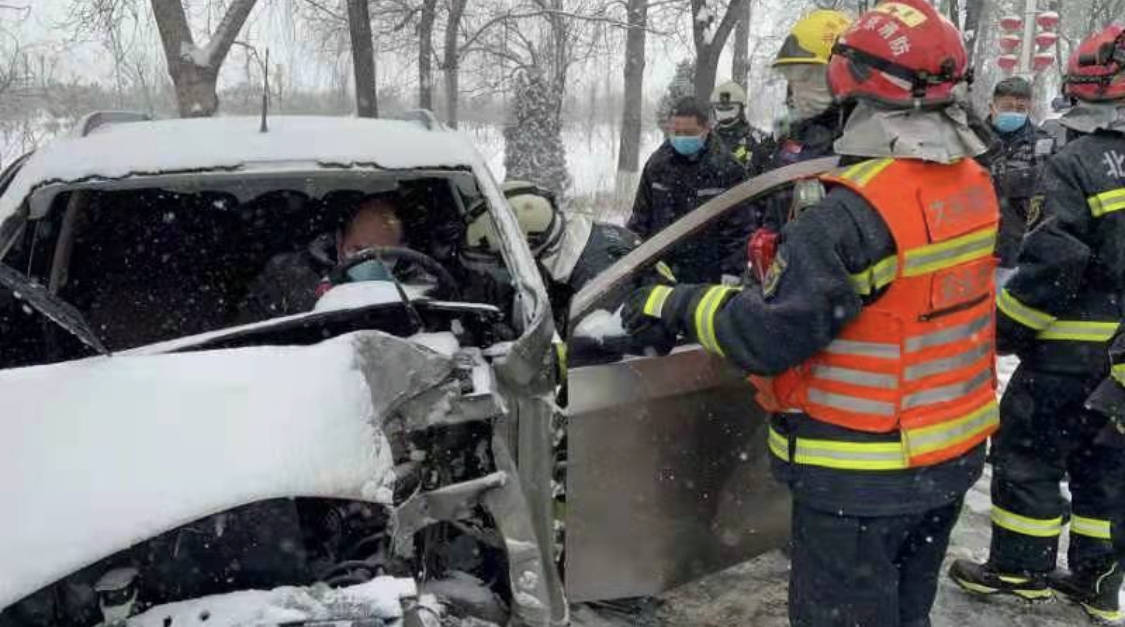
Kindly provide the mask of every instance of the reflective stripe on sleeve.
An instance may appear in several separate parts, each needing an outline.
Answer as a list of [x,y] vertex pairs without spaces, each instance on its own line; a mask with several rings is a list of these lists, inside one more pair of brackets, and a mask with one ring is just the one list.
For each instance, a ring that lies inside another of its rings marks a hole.
[[1112,190],[1090,197],[1087,199],[1091,212],[1094,217],[1100,217],[1109,213],[1125,209],[1125,188],[1121,188]]
[[697,339],[705,350],[721,356],[726,356],[718,344],[715,334],[714,319],[727,294],[737,290],[728,286],[712,286],[707,290],[694,311],[694,320]]
[[991,513],[992,522],[1000,527],[1019,534],[1036,537],[1054,537],[1060,535],[1062,526],[1062,516],[1051,519],[1036,519],[1013,513],[994,504]]
[[897,376],[890,374],[875,373],[869,371],[819,364],[812,369],[812,375],[816,378],[860,386],[892,390],[897,388]]
[[933,347],[967,339],[971,339],[974,335],[987,328],[991,321],[991,315],[984,315],[963,324],[913,337],[907,338],[905,342],[906,352],[910,353]]
[[916,276],[951,267],[991,255],[995,247],[997,231],[994,227],[977,231],[952,239],[905,251],[904,276]]
[[1071,533],[1102,540],[1111,540],[1111,521],[1107,520],[1083,517],[1076,515],[1072,515],[1070,522],[1070,529]]
[[893,282],[898,272],[898,261],[897,256],[889,256],[878,262],[861,272],[848,276],[856,293],[862,296],[867,296]]
[[1037,331],[1041,331],[1049,327],[1057,318],[1047,313],[1025,305],[1017,299],[1006,289],[1002,289],[997,296],[997,307],[1008,316],[1023,325]]
[[1125,364],[1117,364],[1112,366],[1111,375],[1116,382],[1120,385],[1125,386]]
[[652,288],[649,295],[644,304],[643,313],[647,316],[658,318],[661,317],[664,304],[672,292],[672,288],[660,285]]
[[999,424],[999,413],[998,404],[991,400],[988,404],[960,418],[930,426],[914,429],[909,429],[903,432],[907,450],[911,456],[919,456],[960,444],[978,437],[981,433]]
[[808,398],[810,402],[837,409],[850,412],[872,414],[884,416],[893,416],[895,412],[895,403],[877,401],[865,398],[825,391],[817,388],[808,388]]
[[1113,338],[1117,331],[1120,322],[1075,321],[1071,320],[1055,320],[1051,325],[1037,334],[1037,339],[1046,340],[1080,341],[1093,342],[1107,342]]
[[991,369],[986,368],[969,380],[949,385],[927,389],[902,397],[901,408],[907,409],[950,401],[964,396],[990,381],[993,376]]

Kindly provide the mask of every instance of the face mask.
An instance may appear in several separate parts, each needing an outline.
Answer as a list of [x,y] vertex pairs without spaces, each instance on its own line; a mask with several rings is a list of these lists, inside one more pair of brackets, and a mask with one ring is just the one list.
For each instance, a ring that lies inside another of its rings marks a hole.
[[684,136],[678,135],[671,135],[669,140],[674,150],[678,153],[684,156],[693,156],[703,149],[705,141],[705,135],[688,135]]
[[387,281],[391,280],[391,274],[383,263],[378,260],[372,259],[358,264],[350,268],[346,273],[349,280],[354,282],[373,281]]
[[795,64],[778,68],[788,81],[788,86],[790,93],[787,101],[793,121],[800,121],[813,118],[828,110],[833,105],[833,97],[827,82],[827,74],[823,67],[818,65]]
[[1001,133],[1010,133],[1022,128],[1027,121],[1028,117],[1027,113],[1015,112],[1001,112],[993,116],[992,123],[994,128]]

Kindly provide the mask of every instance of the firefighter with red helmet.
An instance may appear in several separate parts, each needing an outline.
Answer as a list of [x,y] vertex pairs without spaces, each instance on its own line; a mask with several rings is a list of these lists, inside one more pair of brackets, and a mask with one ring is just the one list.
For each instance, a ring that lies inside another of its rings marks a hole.
[[[1064,90],[1077,104],[1062,117],[1062,124],[1080,135],[1047,162],[1040,183],[1045,200],[1037,226],[1024,237],[1015,272],[997,297],[997,340],[1000,351],[1019,355],[1021,362],[1001,401],[1001,426],[992,443],[992,538],[989,558],[984,564],[958,559],[949,570],[952,579],[971,593],[1006,593],[1029,599],[1050,598],[1053,589],[1080,603],[1095,620],[1121,620],[1118,596],[1123,577],[1113,553],[1112,540],[1125,529],[1113,529],[1112,517],[1125,496],[1125,456],[1121,449],[1105,446],[1097,437],[1107,423],[1105,415],[1085,408],[1087,398],[1108,373],[1107,344],[1118,330],[1125,310],[1125,28],[1113,25],[1084,41],[1070,59]],[[1068,571],[1056,571],[1056,554],[1060,533],[1069,525]],[[1071,499],[1069,512],[1058,484],[1068,476]]]
[[928,626],[942,560],[965,493],[982,474],[986,440],[999,424],[994,381],[994,251],[999,206],[987,171],[973,159],[988,147],[972,129],[963,104],[967,62],[960,32],[925,0],[882,2],[841,34],[828,65],[828,80],[835,98],[855,105],[835,146],[844,167],[822,178],[827,195],[783,226],[779,247],[761,287],[740,289],[717,285],[653,286],[636,291],[626,303],[622,318],[631,333],[662,324],[752,373],[762,405],[773,411],[767,437],[775,474],[788,485],[794,498],[789,612],[792,625]]

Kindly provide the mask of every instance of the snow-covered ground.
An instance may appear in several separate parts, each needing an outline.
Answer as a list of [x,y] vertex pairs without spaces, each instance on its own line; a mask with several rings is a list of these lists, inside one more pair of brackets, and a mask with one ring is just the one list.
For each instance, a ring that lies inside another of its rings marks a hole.
[[[760,627],[787,627],[787,583],[790,562],[782,552],[775,551],[667,593],[651,608],[629,617],[587,610],[576,612],[576,624],[588,627],[613,627],[662,625],[702,627],[726,627],[737,625]],[[987,558],[991,525],[989,487],[991,469],[986,467],[984,475],[966,496],[965,505],[959,522],[954,531],[931,617],[934,627],[986,626],[991,627],[1071,627],[1090,624],[1084,612],[1076,606],[1060,600],[1034,604],[1007,598],[982,599],[966,595],[944,575],[949,563],[958,558],[981,560]],[[1013,358],[1001,358],[997,367],[1002,390],[1019,362]],[[1064,530],[1060,551],[1065,561],[1067,534]]]

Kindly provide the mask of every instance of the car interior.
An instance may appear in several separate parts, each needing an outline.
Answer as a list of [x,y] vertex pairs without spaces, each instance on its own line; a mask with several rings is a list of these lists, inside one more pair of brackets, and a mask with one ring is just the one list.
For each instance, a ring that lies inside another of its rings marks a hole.
[[[460,172],[448,176],[409,174],[386,178],[379,184],[349,182],[337,176],[335,187],[298,180],[256,181],[250,190],[216,183],[206,189],[177,189],[173,186],[69,190],[56,195],[41,215],[28,221],[2,261],[39,282],[79,311],[110,352],[231,328],[247,321],[242,312],[251,284],[275,256],[305,251],[316,238],[333,237],[357,202],[367,194],[391,192],[397,196],[406,247],[439,264],[461,285],[457,308],[443,304],[448,294],[429,292],[430,299],[319,314],[253,331],[209,340],[205,348],[256,343],[313,343],[341,332],[372,327],[396,334],[449,330],[454,316],[466,342],[480,346],[517,336],[511,317],[515,298],[502,258],[482,269],[478,258],[467,264],[463,252],[466,206],[484,201],[470,173]],[[0,367],[55,362],[90,354],[88,349],[8,293],[0,295],[0,336],[17,340],[0,343]]]

